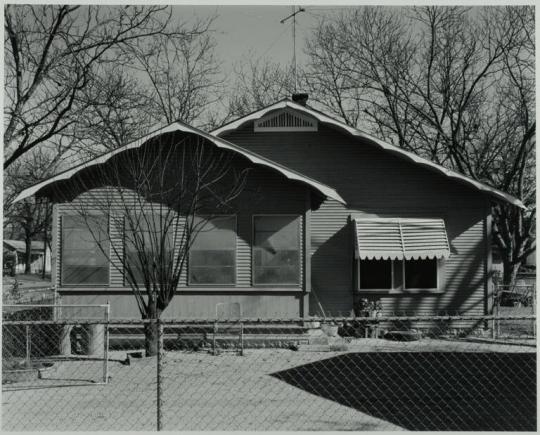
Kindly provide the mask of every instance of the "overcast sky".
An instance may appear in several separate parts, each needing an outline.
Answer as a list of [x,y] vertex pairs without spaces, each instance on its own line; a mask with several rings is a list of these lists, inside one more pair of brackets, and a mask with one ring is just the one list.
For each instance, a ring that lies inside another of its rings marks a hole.
[[[257,57],[261,56],[280,63],[290,63],[292,58],[292,18],[283,25],[279,21],[292,13],[292,6],[256,6],[252,5],[240,6],[223,5],[219,6],[199,6],[177,5],[172,8],[176,17],[185,20],[196,15],[201,18],[218,15],[213,27],[216,32],[217,48],[216,52],[223,62],[223,72],[230,72],[235,62],[241,62],[252,49]],[[327,6],[317,6],[303,6],[306,11],[297,15],[297,59],[299,66],[305,58],[302,53],[305,38],[321,16],[332,13],[338,8]]]

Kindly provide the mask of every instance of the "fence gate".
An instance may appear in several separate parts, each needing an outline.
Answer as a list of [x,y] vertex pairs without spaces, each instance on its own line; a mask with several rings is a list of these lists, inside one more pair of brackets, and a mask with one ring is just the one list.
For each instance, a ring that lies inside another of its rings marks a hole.
[[[495,285],[493,309],[493,314],[498,317],[536,315],[536,290],[535,285]],[[496,322],[493,329],[494,337],[502,338],[507,337],[512,337],[518,334],[534,337],[536,336],[536,323],[519,320],[512,321],[506,320],[507,321]]]
[[78,385],[107,383],[108,366],[108,330],[107,325],[109,313],[109,305],[36,305],[3,305],[2,345],[2,385],[4,393],[30,388],[40,389]]

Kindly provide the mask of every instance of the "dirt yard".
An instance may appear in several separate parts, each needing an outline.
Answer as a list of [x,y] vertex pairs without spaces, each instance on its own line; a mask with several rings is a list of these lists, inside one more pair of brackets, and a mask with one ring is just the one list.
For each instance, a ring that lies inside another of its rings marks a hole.
[[[336,352],[297,351],[273,349],[247,350],[244,357],[228,352],[215,356],[202,352],[165,352],[163,378],[163,429],[168,430],[383,430],[421,429],[422,422],[432,421],[430,429],[473,430],[478,430],[478,423],[504,431],[508,425],[519,431],[510,415],[517,412],[507,406],[506,399],[521,407],[523,427],[528,430],[537,422],[532,415],[536,384],[534,347],[493,343],[449,343],[437,340],[423,340],[412,343],[396,343],[383,340],[369,339],[350,342],[348,351]],[[103,361],[59,361],[55,370],[38,381],[3,385],[2,428],[8,430],[156,430],[156,362],[154,358],[144,358],[129,365],[122,364],[127,352],[111,352],[109,365],[110,383],[106,385],[89,384],[89,381],[101,382],[103,373]],[[503,378],[496,371],[509,364],[520,364],[515,376],[511,373]],[[441,410],[426,411],[429,400],[435,400]],[[443,409],[449,416],[450,422],[437,419]],[[531,391],[520,387],[523,381],[535,388]],[[463,398],[475,407],[473,414],[465,405]],[[434,412],[435,417],[425,413]]]

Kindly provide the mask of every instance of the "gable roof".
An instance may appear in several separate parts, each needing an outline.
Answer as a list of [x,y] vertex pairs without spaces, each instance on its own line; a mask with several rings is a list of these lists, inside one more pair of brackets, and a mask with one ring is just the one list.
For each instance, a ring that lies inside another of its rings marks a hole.
[[326,185],[248,150],[240,147],[223,139],[209,134],[203,131],[179,121],[177,121],[153,132],[137,140],[69,169],[25,189],[15,198],[14,202],[22,200],[36,194],[45,187],[55,182],[63,180],[68,180],[80,171],[87,168],[105,163],[114,156],[122,152],[132,149],[136,149],[140,147],[149,140],[160,135],[177,131],[194,134],[203,137],[219,148],[229,150],[246,158],[254,164],[268,168],[277,172],[284,176],[288,179],[293,181],[297,181],[307,185],[314,189],[324,196],[345,204],[344,199],[338,194],[336,190]]
[[368,140],[372,144],[387,152],[443,175],[448,178],[466,185],[489,195],[493,197],[521,208],[526,209],[525,205],[517,198],[507,193],[475,180],[457,172],[446,168],[431,161],[368,134],[343,122],[329,116],[322,112],[306,106],[301,105],[287,99],[284,99],[266,107],[230,122],[212,131],[211,134],[219,136],[237,129],[245,123],[261,118],[273,110],[289,108],[294,109],[305,115],[309,115],[315,118],[320,122],[333,126],[357,138]]

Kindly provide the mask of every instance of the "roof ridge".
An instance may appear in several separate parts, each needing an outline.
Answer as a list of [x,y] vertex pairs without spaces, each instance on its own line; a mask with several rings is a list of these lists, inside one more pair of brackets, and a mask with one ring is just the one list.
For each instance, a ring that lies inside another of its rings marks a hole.
[[195,134],[201,136],[211,142],[217,147],[227,149],[241,155],[251,161],[252,164],[269,167],[278,172],[290,181],[299,181],[309,185],[323,195],[334,199],[345,204],[345,200],[341,197],[337,191],[327,184],[318,181],[284,165],[273,161],[241,147],[224,139],[206,132],[196,127],[191,126],[181,121],[175,121],[175,122],[120,147],[108,152],[46,179],[23,190],[14,200],[16,202],[35,194],[40,190],[50,184],[56,181],[67,180],[86,167],[102,164],[106,162],[117,154],[142,145],[157,136],[171,132],[177,131],[181,131],[188,134]]
[[[464,182],[482,192],[494,196],[520,208],[527,208],[520,199],[510,194],[461,173],[445,167],[419,155],[401,148],[376,137],[357,128],[348,125],[344,122],[334,118],[321,111],[310,106],[304,106],[293,101],[287,100],[285,106],[305,112],[317,118],[320,122],[332,124],[343,129],[353,136],[360,137],[370,141],[384,150],[412,160],[412,162],[423,166],[430,170],[434,170],[456,181]],[[239,118],[219,128],[212,130],[211,134],[217,136],[223,132],[236,129],[246,122],[256,119],[253,116],[259,113],[263,116],[282,100],[269,106]],[[237,127],[226,129],[222,128],[237,122]],[[244,119],[244,122],[239,122]]]

